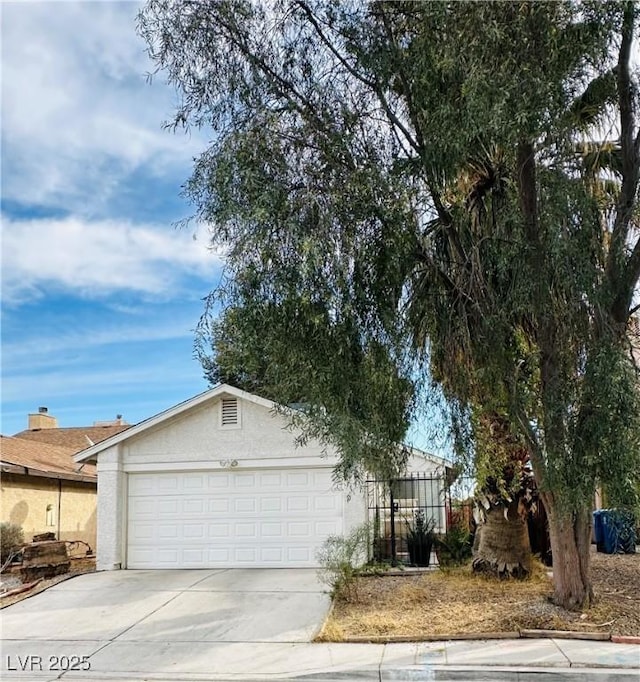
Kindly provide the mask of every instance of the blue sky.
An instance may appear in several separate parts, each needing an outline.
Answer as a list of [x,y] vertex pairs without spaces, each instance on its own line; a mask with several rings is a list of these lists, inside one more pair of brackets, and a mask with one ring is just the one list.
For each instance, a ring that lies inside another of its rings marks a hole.
[[189,215],[190,209],[179,196],[180,186],[189,176],[192,160],[207,144],[203,134],[168,133],[162,126],[173,110],[176,95],[159,78],[150,85],[145,78],[151,67],[133,27],[139,2],[26,3],[2,3],[2,434],[12,434],[26,427],[27,413],[46,405],[62,426],[86,425],[122,414],[132,424],[207,388],[198,363],[192,358],[193,332],[202,311],[202,299],[220,278],[221,260],[207,249],[206,231],[176,230],[174,222]]
[[[62,426],[87,425],[121,415],[133,424],[208,388],[198,363],[193,358],[193,331],[203,310],[202,298],[218,283],[222,260],[208,249],[206,229],[178,230],[173,225],[192,211],[179,195],[181,186],[190,175],[193,158],[206,148],[207,132],[173,133],[162,128],[175,107],[175,92],[158,77],[150,85],[145,75],[153,68],[135,31],[135,17],[141,2],[2,2],[2,415],[1,432],[10,435],[27,427],[27,414],[45,405]],[[409,438],[418,446],[438,450],[418,424]]]

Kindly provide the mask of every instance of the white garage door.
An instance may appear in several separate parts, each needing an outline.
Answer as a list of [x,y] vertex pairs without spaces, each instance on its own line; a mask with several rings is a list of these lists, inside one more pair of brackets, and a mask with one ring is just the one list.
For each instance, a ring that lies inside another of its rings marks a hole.
[[258,567],[300,567],[317,566],[316,551],[327,535],[343,533],[343,494],[332,489],[330,469],[232,471],[129,474],[127,567],[132,568],[196,568],[253,566]]

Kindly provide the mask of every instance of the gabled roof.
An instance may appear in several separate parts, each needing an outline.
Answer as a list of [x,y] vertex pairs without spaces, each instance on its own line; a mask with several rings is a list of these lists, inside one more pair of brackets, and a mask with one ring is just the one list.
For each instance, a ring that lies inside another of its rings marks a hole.
[[0,436],[0,459],[2,471],[6,473],[13,473],[51,478],[95,482],[96,478],[95,466],[91,464],[79,465],[74,462],[73,456],[76,450],[72,449],[15,437]]
[[227,384],[219,384],[212,388],[151,417],[133,426],[128,427],[125,431],[118,433],[76,454],[74,458],[75,462],[82,462],[93,459],[101,452],[123,441],[142,433],[187,411],[225,394],[260,405],[269,409],[277,407],[276,403],[247,392]]
[[[224,395],[230,395],[262,406],[270,410],[277,408],[284,409],[295,410],[294,406],[285,408],[272,401],[242,390],[228,384],[219,384],[214,387],[174,406],[133,426],[102,441],[77,453],[74,457],[75,462],[84,462],[92,460],[101,452],[128,439],[146,431],[158,425],[184,413],[191,409]],[[449,466],[448,462],[444,459],[413,447],[410,447],[411,454],[433,461],[443,466]]]
[[53,445],[70,449],[75,453],[85,449],[89,444],[89,440],[95,444],[129,428],[129,425],[118,425],[96,426],[81,427],[30,429],[14,434],[15,438]]
[[413,457],[414,456],[437,463],[440,466],[447,468],[451,467],[451,462],[445,458],[441,456],[426,452],[417,448],[413,446],[409,446],[409,451]]

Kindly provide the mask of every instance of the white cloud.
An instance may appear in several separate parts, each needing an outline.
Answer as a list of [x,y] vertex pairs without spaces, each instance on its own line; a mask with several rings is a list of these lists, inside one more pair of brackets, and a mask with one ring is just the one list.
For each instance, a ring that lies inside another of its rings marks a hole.
[[60,399],[71,396],[96,395],[104,396],[116,394],[126,395],[127,391],[140,391],[140,386],[144,386],[146,390],[151,390],[155,387],[165,387],[169,381],[179,386],[181,382],[193,383],[193,376],[185,376],[184,366],[179,365],[174,366],[169,365],[165,371],[159,373],[157,366],[141,364],[136,367],[130,367],[120,370],[112,368],[102,370],[98,369],[91,370],[85,367],[76,372],[62,371],[42,371],[37,373],[4,377],[3,382],[3,400],[10,402],[21,398],[26,395],[54,397]]
[[13,374],[24,371],[41,370],[51,368],[52,364],[68,367],[78,363],[82,356],[93,353],[100,347],[125,344],[131,349],[136,344],[143,344],[146,348],[148,343],[184,339],[193,339],[198,315],[181,315],[177,312],[172,319],[159,324],[153,320],[146,320],[145,324],[135,325],[127,325],[108,323],[103,327],[82,327],[76,330],[56,330],[55,334],[49,335],[36,334],[22,338],[16,342],[3,344],[3,360],[5,367]]
[[213,283],[214,271],[221,263],[208,247],[205,233],[197,239],[188,231],[108,220],[88,221],[77,217],[16,220],[4,216],[3,221],[2,269],[3,299],[5,303],[14,304],[41,297],[50,287],[87,297],[101,297],[119,291],[129,291],[170,297],[180,293],[180,282],[183,277],[196,276]]
[[42,2],[38,3],[8,3],[3,6],[2,54],[3,136],[3,193],[6,198],[25,203],[68,209],[87,214],[95,213],[117,189],[125,176],[141,167],[158,176],[173,172],[181,178],[186,177],[192,156],[204,147],[203,139],[170,133],[162,129],[162,120],[171,117],[174,96],[171,89],[161,82],[148,86],[144,76],[152,66],[144,52],[145,45],[135,32],[135,17],[140,3],[124,2],[91,2],[69,3]]

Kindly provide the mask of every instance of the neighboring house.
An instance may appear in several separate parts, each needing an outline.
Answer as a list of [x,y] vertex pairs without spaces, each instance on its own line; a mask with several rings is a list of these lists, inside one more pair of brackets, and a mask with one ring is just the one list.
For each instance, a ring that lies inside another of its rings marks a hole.
[[1,520],[14,523],[22,527],[25,541],[31,541],[33,535],[53,531],[60,540],[82,540],[95,549],[96,535],[96,496],[97,478],[94,465],[86,465],[80,469],[73,459],[76,450],[12,437],[0,436],[0,457],[2,474],[0,482],[1,494]]
[[39,412],[28,416],[28,429],[9,437],[1,436],[0,460],[2,473],[0,484],[2,494],[1,509],[1,520],[19,524],[22,528],[27,542],[36,534],[53,531],[60,540],[81,540],[96,548],[96,524],[97,476],[93,464],[77,465],[72,456],[88,446],[124,430],[129,426],[120,417],[113,422],[95,424],[87,427],[59,428],[55,417],[48,414],[47,408],[41,407]]
[[40,407],[38,413],[28,415],[28,429],[15,434],[14,437],[73,449],[76,453],[90,446],[127,429],[130,425],[122,419],[120,414],[115,420],[107,422],[95,422],[93,426],[69,427],[58,427],[57,419],[49,414],[46,407]]
[[[286,417],[276,411],[275,403],[225,384],[213,388],[80,452],[74,459],[80,463],[98,461],[98,568],[105,570],[124,568],[316,567],[316,552],[328,535],[341,534],[367,520],[365,494],[350,494],[333,486],[332,471],[337,459],[314,442],[298,447]],[[419,471],[438,469],[443,463],[441,459],[417,453],[410,459],[409,469]]]

